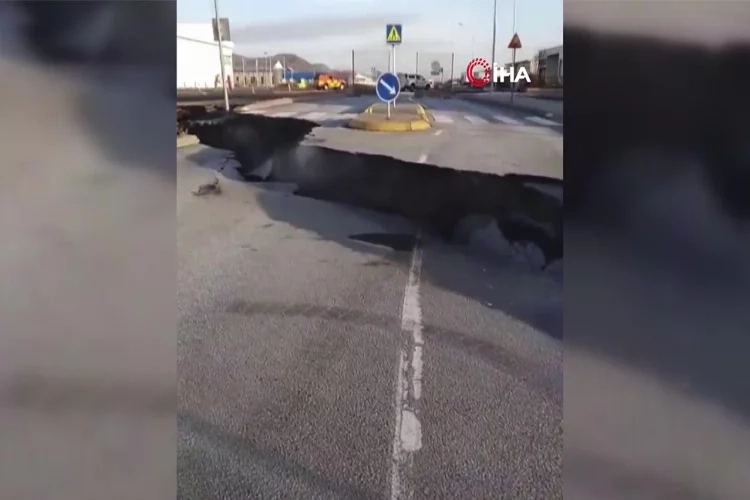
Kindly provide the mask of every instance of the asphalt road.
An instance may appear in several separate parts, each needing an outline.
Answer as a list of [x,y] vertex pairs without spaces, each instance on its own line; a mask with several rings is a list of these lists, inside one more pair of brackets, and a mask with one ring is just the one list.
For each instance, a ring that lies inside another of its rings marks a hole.
[[[562,499],[562,277],[554,270],[545,273],[509,250],[502,256],[489,231],[479,232],[470,247],[447,245],[422,235],[405,219],[290,195],[287,186],[251,185],[224,176],[221,196],[194,197],[189,192],[213,177],[226,152],[196,146],[178,149],[178,317],[179,429],[178,474],[179,498],[420,499]],[[312,141],[343,149],[385,153],[414,161],[433,162],[453,167],[562,173],[561,127],[530,122],[522,115],[502,114],[520,123],[502,123],[497,112],[468,104],[425,101],[426,106],[455,119],[421,134],[383,135],[348,130],[321,115]],[[343,98],[310,108],[297,104],[265,113],[327,113],[331,116],[357,112],[368,104],[368,98]],[[466,120],[466,116],[483,117],[485,122]]]
[[[387,155],[410,161],[421,161],[450,168],[501,173],[519,172],[562,178],[563,125],[560,121],[512,109],[501,109],[459,99],[445,99],[428,97],[414,100],[421,103],[434,116],[435,122],[430,132],[405,134],[374,134],[346,129],[347,122],[377,100],[369,96],[356,97],[336,96],[328,99],[311,102],[300,102],[253,111],[253,113],[274,117],[290,117],[303,118],[320,124],[307,143],[322,145],[336,149]],[[406,93],[402,101],[408,102],[412,97]]]
[[[299,91],[272,90],[258,89],[254,92],[249,88],[238,88],[231,91],[229,95],[230,106],[241,105],[266,100],[287,97],[292,97],[296,99],[316,99],[320,98],[327,99],[329,92],[311,90]],[[222,106],[224,102],[224,98],[223,89],[207,89],[205,90],[178,90],[176,100],[178,105],[186,106],[189,105],[211,105]]]

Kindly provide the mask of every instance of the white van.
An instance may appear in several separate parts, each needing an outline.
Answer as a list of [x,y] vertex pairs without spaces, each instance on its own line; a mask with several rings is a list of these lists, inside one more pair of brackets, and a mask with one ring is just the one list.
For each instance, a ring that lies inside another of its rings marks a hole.
[[399,74],[399,78],[402,87],[402,91],[428,90],[433,87],[433,81],[425,79],[422,75],[414,74]]

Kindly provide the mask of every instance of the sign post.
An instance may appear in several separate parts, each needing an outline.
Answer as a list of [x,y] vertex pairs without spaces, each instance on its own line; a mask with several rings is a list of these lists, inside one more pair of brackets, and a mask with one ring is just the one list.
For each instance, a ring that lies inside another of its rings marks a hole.
[[230,109],[227,85],[225,64],[223,50],[223,35],[221,27],[221,19],[219,18],[218,7],[218,0],[214,0],[214,12],[216,16],[216,22],[218,37],[218,45],[220,61],[220,72],[222,81],[225,108],[228,112]]
[[431,66],[431,76],[437,76],[441,74],[442,72],[442,68],[439,61],[432,61]]
[[387,118],[390,119],[391,115],[391,103],[395,102],[400,93],[401,87],[398,77],[394,72],[387,72],[380,75],[376,83],[376,94],[380,100],[387,103]]
[[450,90],[453,91],[454,89],[454,75],[455,57],[455,53],[451,53],[451,59],[450,80]]
[[[496,45],[497,23],[497,0],[494,0],[493,19],[492,44],[491,59],[490,64],[493,72],[496,62]],[[494,74],[491,83],[491,92],[495,92]]]
[[[521,43],[520,38],[515,32],[509,43],[508,48],[512,49],[512,75],[515,76],[516,50],[522,47]],[[511,88],[511,92],[510,101],[512,105],[514,99],[515,85],[515,81],[512,79],[510,84]]]
[[[386,24],[386,43],[391,46],[391,62],[389,70],[391,71],[393,75],[397,75],[396,68],[396,46],[402,43],[402,24]],[[390,111],[391,101],[388,101],[388,115],[390,118]],[[396,105],[395,97],[392,102],[394,109]],[[399,91],[400,93],[400,86]]]

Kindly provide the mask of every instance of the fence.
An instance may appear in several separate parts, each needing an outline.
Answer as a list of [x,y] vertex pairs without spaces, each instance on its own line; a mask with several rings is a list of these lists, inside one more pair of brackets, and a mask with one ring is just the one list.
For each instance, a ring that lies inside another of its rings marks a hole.
[[[294,87],[310,85],[316,72],[329,69],[331,73],[347,82],[349,87],[367,88],[372,87],[380,74],[392,70],[395,63],[395,71],[401,75],[418,74],[431,81],[431,88],[451,88],[461,85],[465,80],[466,66],[472,57],[471,53],[458,53],[446,51],[415,50],[397,46],[394,51],[384,44],[376,48],[357,48],[353,50],[345,47],[326,50],[324,61],[308,57],[305,65],[295,67],[300,58],[290,55],[291,60],[284,60],[284,56],[267,56],[252,58],[235,55],[234,62],[234,85],[238,87],[263,87],[289,86]],[[535,84],[536,56],[526,60],[517,59],[517,65],[524,65],[532,77],[532,85]],[[499,61],[510,60],[510,55],[501,50],[496,54]],[[531,51],[527,49],[525,53],[538,54],[537,50]],[[287,69],[283,70],[276,66],[278,62]],[[488,58],[482,54],[476,56]]]
[[[474,56],[468,53],[407,50],[397,46],[395,50],[395,64],[396,72],[400,74],[415,74],[420,75],[432,81],[435,88],[461,85],[465,80],[465,73],[469,62]],[[384,46],[382,49],[352,50],[352,74],[357,75],[365,75],[375,80],[379,74],[386,71],[392,70],[392,54],[389,47]],[[551,82],[538,81],[539,57],[541,48],[526,49],[521,53],[528,57],[516,57],[516,69],[524,67],[530,76],[532,86],[549,86]],[[511,67],[511,54],[509,49],[498,49],[496,56],[499,66]],[[562,55],[555,62],[559,68],[555,77],[558,86],[562,85]],[[491,57],[482,53],[477,53],[476,57],[482,57],[489,61]]]
[[[382,48],[365,50],[336,49],[326,52],[326,61],[307,60],[315,66],[322,63],[331,69],[331,73],[345,80],[351,86],[355,84],[372,85],[380,74],[392,70],[393,52],[388,46]],[[466,66],[459,69],[455,68],[456,58],[454,54],[449,52],[426,52],[401,50],[398,46],[395,51],[396,72],[403,74],[419,74],[432,81],[435,87],[454,79],[461,79]],[[314,71],[295,70],[293,65],[285,61],[279,61],[288,68],[286,72],[273,69],[277,61],[273,57],[245,58],[244,65],[240,56],[234,61],[234,85],[239,87],[247,86],[269,87],[286,84],[290,79],[293,85],[298,85],[300,78],[309,80],[313,78]]]

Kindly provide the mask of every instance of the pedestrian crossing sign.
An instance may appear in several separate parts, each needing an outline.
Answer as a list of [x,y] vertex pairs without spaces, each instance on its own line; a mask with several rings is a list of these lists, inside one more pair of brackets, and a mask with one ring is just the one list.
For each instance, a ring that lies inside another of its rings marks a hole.
[[402,24],[386,24],[386,42],[389,44],[398,44],[402,43]]

